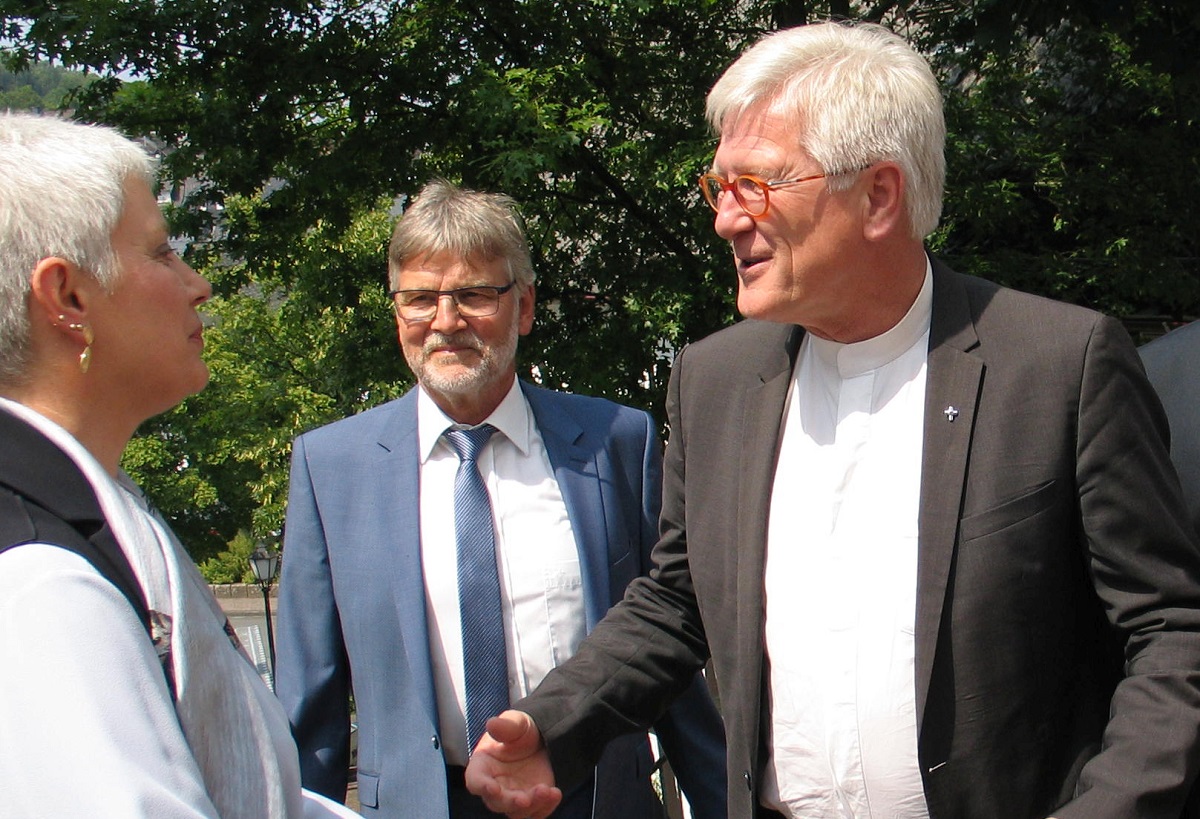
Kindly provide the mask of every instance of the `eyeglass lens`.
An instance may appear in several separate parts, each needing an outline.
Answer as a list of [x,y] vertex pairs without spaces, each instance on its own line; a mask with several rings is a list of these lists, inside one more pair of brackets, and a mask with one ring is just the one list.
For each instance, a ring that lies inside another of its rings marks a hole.
[[427,319],[436,314],[441,296],[448,296],[452,299],[459,314],[466,317],[482,317],[495,314],[498,310],[499,298],[503,288],[482,286],[475,288],[465,288],[448,291],[422,290],[399,291],[396,295],[397,308],[403,318],[414,319]]
[[703,179],[705,197],[711,207],[715,210],[719,208],[720,197],[727,190],[731,191],[741,208],[751,216],[759,216],[767,211],[768,195],[766,186],[756,179],[745,175],[736,177],[730,184],[713,174],[706,174]]

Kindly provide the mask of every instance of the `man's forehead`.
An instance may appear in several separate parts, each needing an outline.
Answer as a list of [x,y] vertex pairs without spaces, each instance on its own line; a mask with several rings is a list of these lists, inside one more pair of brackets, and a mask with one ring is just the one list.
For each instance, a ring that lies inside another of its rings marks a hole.
[[415,276],[425,275],[430,276],[465,275],[486,277],[498,273],[505,274],[505,266],[502,258],[495,256],[488,256],[476,253],[467,256],[451,251],[436,251],[421,254],[410,258],[401,264],[399,271],[402,276],[410,275]]
[[756,162],[764,169],[778,169],[783,166],[807,162],[808,154],[800,144],[799,127],[794,117],[782,110],[778,105],[764,102],[750,107],[727,119],[722,130],[714,158],[714,170],[753,174]]

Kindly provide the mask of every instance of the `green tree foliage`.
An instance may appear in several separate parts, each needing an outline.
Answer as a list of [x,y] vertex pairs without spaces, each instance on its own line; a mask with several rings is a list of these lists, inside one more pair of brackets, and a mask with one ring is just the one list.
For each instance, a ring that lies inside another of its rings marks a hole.
[[1200,306],[1200,243],[1189,226],[1200,219],[1200,205],[1189,192],[1200,178],[1200,141],[1195,117],[1200,111],[1194,89],[1188,93],[1169,76],[1133,61],[1130,46],[1108,31],[1064,27],[960,80],[948,106],[951,141],[947,215],[938,248],[959,267],[1002,282],[1124,316],[1145,312],[1181,317],[1196,315]]
[[945,219],[931,245],[959,269],[1027,290],[1086,305],[1127,318],[1141,313],[1182,320],[1200,315],[1200,242],[1187,227],[1200,218],[1200,205],[1189,192],[1200,177],[1200,68],[1193,55],[1200,46],[1200,7],[1190,4],[1080,0],[1022,3],[985,0],[970,7],[948,2],[902,4],[907,32],[931,57],[947,85],[948,177]]
[[26,70],[12,71],[0,64],[0,110],[24,110],[57,111],[66,107],[73,92],[90,82],[88,76],[78,71],[73,71],[45,63],[30,65]]
[[1151,0],[768,2],[764,0],[413,0],[402,4],[355,0],[58,0],[0,0],[0,30],[14,44],[7,57],[13,68],[47,59],[90,69],[100,78],[72,97],[82,116],[109,121],[162,143],[167,181],[194,180],[170,220],[191,241],[189,257],[215,284],[207,346],[214,377],[208,390],[145,426],[126,463],[173,519],[195,555],[213,555],[242,527],[264,535],[282,522],[289,442],[297,432],[397,396],[409,385],[385,297],[385,248],[396,208],[432,175],[511,194],[522,204],[539,276],[537,325],[520,350],[525,373],[553,387],[599,394],[660,412],[670,356],[682,345],[734,320],[732,265],[694,186],[715,145],[703,121],[703,97],[718,73],[765,30],[832,14],[884,21],[919,43],[944,80],[951,133],[947,214],[931,244],[962,269],[1118,313],[1200,314],[1193,184],[1198,178],[1196,12]]
[[245,530],[237,532],[224,550],[200,563],[199,569],[209,583],[222,584],[255,582],[249,559],[257,544],[254,538]]

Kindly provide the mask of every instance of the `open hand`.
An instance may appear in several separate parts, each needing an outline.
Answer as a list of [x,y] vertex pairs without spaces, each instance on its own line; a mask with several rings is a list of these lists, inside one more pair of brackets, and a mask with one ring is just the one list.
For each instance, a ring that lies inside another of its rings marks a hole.
[[469,791],[481,797],[489,810],[506,815],[511,819],[544,819],[561,803],[562,791],[554,785],[554,776],[540,732],[529,715],[520,711],[508,710],[486,722],[487,731],[474,749],[465,773],[465,783]]

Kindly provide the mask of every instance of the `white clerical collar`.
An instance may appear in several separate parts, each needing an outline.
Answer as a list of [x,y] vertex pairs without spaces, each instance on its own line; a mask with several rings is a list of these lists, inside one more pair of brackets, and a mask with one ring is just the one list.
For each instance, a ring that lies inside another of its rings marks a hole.
[[820,338],[810,333],[806,335],[806,342],[827,366],[836,367],[841,378],[851,378],[879,368],[893,361],[913,346],[926,334],[930,327],[932,307],[932,268],[927,256],[925,277],[919,294],[903,318],[890,329],[879,335],[860,342],[845,344]]
[[[512,385],[505,397],[493,412],[483,421],[495,427],[525,455],[529,451],[531,432],[531,414],[525,396],[514,376]],[[418,386],[417,415],[420,459],[423,464],[429,458],[444,432],[451,427],[463,427],[445,414],[423,387]]]

